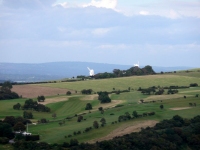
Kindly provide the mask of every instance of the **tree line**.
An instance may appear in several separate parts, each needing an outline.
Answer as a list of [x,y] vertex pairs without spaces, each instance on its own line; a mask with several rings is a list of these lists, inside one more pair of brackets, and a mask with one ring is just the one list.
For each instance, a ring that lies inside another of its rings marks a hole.
[[94,75],[94,78],[97,79],[109,78],[124,77],[138,75],[146,75],[155,74],[155,72],[152,68],[152,67],[148,65],[143,68],[136,67],[132,67],[126,70],[114,69],[112,73],[104,72],[106,73],[101,73]]

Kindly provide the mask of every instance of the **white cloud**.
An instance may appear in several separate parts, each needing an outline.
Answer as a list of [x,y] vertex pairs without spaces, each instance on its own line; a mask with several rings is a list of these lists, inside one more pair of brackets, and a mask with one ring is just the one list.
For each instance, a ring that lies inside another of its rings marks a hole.
[[176,11],[172,10],[170,10],[169,15],[168,17],[172,19],[176,19],[181,17]]
[[117,0],[101,0],[99,1],[93,0],[88,4],[83,5],[83,7],[85,7],[94,6],[98,8],[102,8],[115,9],[117,5]]
[[147,11],[140,11],[139,14],[144,15],[149,15],[149,12]]

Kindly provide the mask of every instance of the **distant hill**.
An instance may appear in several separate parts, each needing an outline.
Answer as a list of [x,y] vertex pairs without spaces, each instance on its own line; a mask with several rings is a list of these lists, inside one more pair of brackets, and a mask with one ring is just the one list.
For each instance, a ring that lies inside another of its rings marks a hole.
[[[89,67],[94,70],[95,74],[100,73],[107,72],[111,72],[115,69],[126,70],[133,66],[129,65],[125,65],[111,64],[100,63],[82,62],[52,62],[50,63],[29,64],[27,63],[0,63],[0,82],[2,82],[6,80],[26,82],[44,81],[49,80],[55,80],[65,78],[70,78],[75,77],[78,75],[89,75],[89,71],[88,71],[87,67]],[[162,67],[152,66],[152,67],[155,72],[159,72],[164,71],[162,72],[174,71],[192,69],[192,67]],[[149,65],[151,64],[146,64]],[[145,66],[140,66],[143,67]]]

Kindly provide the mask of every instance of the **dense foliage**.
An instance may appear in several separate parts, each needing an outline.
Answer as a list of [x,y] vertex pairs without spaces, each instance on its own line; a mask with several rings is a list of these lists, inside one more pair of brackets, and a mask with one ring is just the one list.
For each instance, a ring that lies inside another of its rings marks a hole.
[[98,99],[98,101],[99,99],[101,103],[110,103],[111,102],[111,98],[110,100],[108,93],[109,95],[109,93],[105,91],[106,92],[98,92],[98,96],[99,94]]
[[[42,104],[40,104],[36,101],[31,100],[33,99],[30,99],[26,100],[24,105],[22,107],[21,104],[18,103],[13,106],[13,109],[17,109],[20,110],[18,109],[29,110],[33,110],[43,112],[50,112],[50,108]],[[29,116],[31,116],[30,114]]]
[[151,66],[148,65],[143,68],[136,67],[132,67],[126,70],[115,69],[114,68],[113,73],[109,73],[105,72],[106,73],[100,73],[95,75],[94,78],[99,79],[106,78],[110,78],[123,77],[137,75],[146,75],[155,74],[155,73]]
[[12,86],[11,82],[7,81],[3,83],[0,89],[0,100],[15,99],[19,98],[19,95],[16,93],[11,91],[12,87]]

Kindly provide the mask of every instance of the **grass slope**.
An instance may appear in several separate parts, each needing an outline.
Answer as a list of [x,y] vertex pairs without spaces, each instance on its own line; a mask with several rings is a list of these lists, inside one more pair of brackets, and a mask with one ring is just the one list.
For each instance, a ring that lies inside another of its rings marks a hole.
[[[102,105],[105,109],[109,104],[100,104],[95,95],[93,100],[86,96],[76,94],[69,97],[66,96],[66,100],[46,105],[51,108],[52,113],[37,112],[33,111],[34,121],[45,118],[51,122],[46,124],[30,125],[29,127],[29,131],[34,134],[40,134],[41,140],[50,143],[62,143],[70,140],[70,138],[64,138],[70,134],[73,135],[74,130],[83,132],[85,128],[93,126],[94,120],[99,122],[102,117],[104,117],[107,123],[105,127],[101,127],[98,129],[93,129],[87,133],[83,133],[72,137],[77,139],[81,142],[86,142],[86,141],[102,137],[108,134],[120,126],[137,123],[137,122],[147,120],[155,120],[159,121],[165,119],[169,119],[175,115],[179,115],[185,118],[190,118],[200,114],[200,97],[196,98],[195,95],[200,93],[200,87],[180,89],[178,94],[157,96],[153,95],[144,95],[135,90],[139,87],[145,88],[151,86],[168,86],[170,85],[187,86],[191,83],[196,83],[200,84],[199,76],[188,73],[191,76],[184,76],[175,74],[165,75],[167,74],[160,75],[140,76],[110,79],[98,80],[94,80],[75,82],[69,82],[49,84],[40,84],[40,86],[45,86],[71,89],[80,91],[83,89],[87,89],[91,88],[95,91],[112,91],[114,88],[123,90],[129,87],[134,89],[127,93],[122,93],[118,95],[114,94],[110,95],[111,99],[122,102],[122,106],[120,107],[106,109],[103,115],[98,111],[98,107]],[[10,100],[0,101],[0,118],[4,118],[6,116],[22,116],[24,110],[13,110],[12,106],[18,102],[24,104],[25,99],[17,99],[15,100]],[[128,112],[132,115],[132,111],[136,111],[140,114],[147,112],[155,111],[157,113],[153,116],[148,116],[119,123],[112,125],[111,123],[118,120],[118,117]],[[79,123],[76,117],[66,121],[64,125],[61,126],[57,123],[65,118],[84,112],[88,113],[84,117],[85,120]],[[189,107],[189,103],[195,103],[198,105],[190,109],[180,110],[172,110],[169,108],[182,107]],[[84,110],[86,105],[89,101],[96,110],[91,113]],[[141,98],[147,101],[155,100],[158,102],[142,104],[138,102]],[[54,119],[51,116],[55,112],[58,118]],[[160,104],[164,104],[164,109],[160,109]],[[57,95],[54,99],[64,95]],[[185,94],[187,98],[182,98]]]

